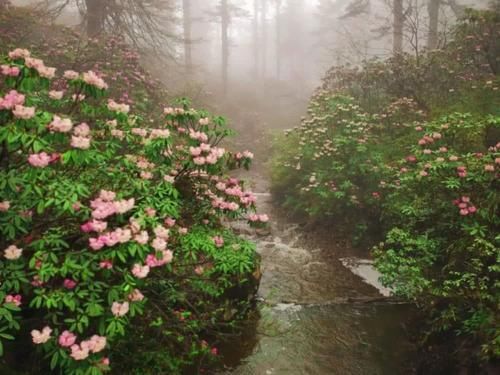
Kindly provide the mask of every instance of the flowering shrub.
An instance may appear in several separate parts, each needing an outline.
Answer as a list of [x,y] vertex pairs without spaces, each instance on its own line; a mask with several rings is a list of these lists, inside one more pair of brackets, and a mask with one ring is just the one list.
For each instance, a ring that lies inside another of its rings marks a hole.
[[382,241],[374,250],[377,268],[383,273],[382,281],[399,295],[416,302],[427,315],[426,343],[439,342],[438,333],[453,333],[458,347],[472,352],[471,361],[498,358],[500,352],[497,313],[499,302],[499,206],[498,183],[500,163],[500,101],[497,63],[489,58],[491,51],[498,51],[500,25],[497,13],[466,12],[466,18],[457,25],[453,42],[441,51],[431,51],[418,57],[400,56],[384,61],[369,61],[361,68],[334,67],[327,73],[322,86],[311,99],[307,118],[278,141],[273,168],[273,187],[275,195],[282,204],[311,219],[344,227],[356,242],[364,238],[372,244]]
[[111,368],[115,346],[124,345],[128,331],[156,329],[157,343],[167,343],[161,354],[170,360],[168,371],[178,371],[184,364],[179,359],[188,351],[186,363],[193,359],[193,355],[210,353],[210,346],[200,338],[204,330],[215,329],[224,312],[215,308],[230,290],[251,283],[251,274],[257,265],[254,247],[222,226],[224,220],[246,216],[253,223],[255,198],[238,179],[226,177],[228,168],[250,165],[252,153],[232,154],[218,145],[230,132],[223,118],[192,109],[186,99],[176,108],[165,108],[161,122],[144,124],[141,116],[133,115],[129,104],[105,98],[108,85],[102,76],[92,71],[81,73],[69,70],[56,79],[56,70],[23,49],[16,49],[0,59],[0,239],[2,254],[0,264],[0,350],[17,335],[30,335],[32,343],[49,359],[51,369],[60,368],[67,374],[99,374]]
[[[394,288],[394,292],[416,301],[430,314],[432,331],[438,332],[445,328],[456,332],[464,337],[470,351],[487,358],[497,357],[500,353],[497,340],[499,333],[496,317],[499,300],[498,280],[500,276],[498,261],[500,241],[497,229],[500,225],[498,183],[500,163],[500,142],[486,149],[479,142],[488,126],[500,126],[500,117],[489,117],[479,120],[468,115],[454,114],[426,124],[417,133],[421,137],[413,149],[414,161],[402,160],[400,168],[388,190],[388,196],[383,205],[384,214],[389,230],[385,241],[376,247],[377,266],[383,275],[382,282]],[[461,143],[467,137],[468,144]],[[475,146],[477,152],[471,152]]]

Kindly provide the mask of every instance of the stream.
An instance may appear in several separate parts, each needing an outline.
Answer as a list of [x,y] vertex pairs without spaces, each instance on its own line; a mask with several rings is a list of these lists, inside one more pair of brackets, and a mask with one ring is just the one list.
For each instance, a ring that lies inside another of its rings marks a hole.
[[218,374],[251,375],[292,374],[345,375],[382,375],[412,374],[414,350],[406,335],[404,324],[412,310],[411,305],[390,303],[384,299],[391,292],[377,283],[378,275],[368,260],[359,260],[355,252],[341,242],[333,242],[329,245],[316,248],[309,246],[305,234],[295,225],[280,217],[273,208],[271,195],[267,192],[266,181],[260,176],[256,176],[262,186],[256,186],[259,211],[270,215],[270,230],[266,233],[257,234],[248,229],[244,223],[235,223],[235,229],[255,242],[262,260],[261,267],[262,276],[258,293],[257,311],[248,318],[241,336],[221,345],[220,350],[226,370]]

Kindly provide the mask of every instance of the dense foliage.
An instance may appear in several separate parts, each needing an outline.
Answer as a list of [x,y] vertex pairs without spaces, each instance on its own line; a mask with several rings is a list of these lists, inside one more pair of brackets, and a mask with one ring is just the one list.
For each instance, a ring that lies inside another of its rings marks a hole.
[[16,355],[28,356],[25,367],[43,358],[48,362],[25,370],[46,372],[50,369],[59,369],[66,374],[100,374],[114,365],[140,373],[177,372],[203,357],[213,357],[218,353],[207,342],[240,311],[241,296],[251,294],[257,262],[253,244],[238,237],[223,225],[228,220],[246,218],[254,225],[263,225],[267,218],[254,213],[255,198],[238,179],[226,177],[229,170],[249,166],[253,155],[248,152],[232,154],[219,146],[220,142],[231,133],[224,119],[190,107],[186,99],[150,119],[131,112],[130,104],[106,98],[108,86],[101,73],[89,70],[83,73],[67,70],[56,79],[56,69],[35,58],[26,49],[16,49],[0,59],[0,246],[2,253],[0,264],[0,347],[10,364],[20,362]]
[[469,11],[455,28],[453,41],[443,50],[431,51],[419,56],[399,55],[385,61],[366,61],[362,67],[334,67],[327,73],[324,83],[311,100],[308,117],[278,141],[273,167],[273,182],[275,194],[283,205],[307,217],[347,228],[357,241],[368,233],[380,243],[374,249],[378,268],[383,273],[383,282],[394,289],[395,293],[415,301],[428,316],[427,342],[450,332],[459,337],[460,348],[474,354],[461,360],[494,359],[500,356],[500,328],[498,324],[498,307],[500,303],[499,171],[500,165],[500,94],[499,89],[500,15],[493,12]]

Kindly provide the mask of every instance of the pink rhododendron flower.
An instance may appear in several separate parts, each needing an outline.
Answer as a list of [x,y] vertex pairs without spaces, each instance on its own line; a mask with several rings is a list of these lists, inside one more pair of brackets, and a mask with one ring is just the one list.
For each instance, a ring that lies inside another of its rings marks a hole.
[[113,265],[113,264],[111,260],[104,260],[99,263],[99,267],[102,269],[112,269]]
[[485,171],[488,172],[494,172],[495,170],[495,166],[490,164],[489,165],[485,165],[484,168]]
[[71,279],[65,279],[63,283],[63,285],[65,288],[70,290],[75,288],[77,284],[77,282]]
[[10,202],[8,201],[1,201],[0,204],[0,212],[5,212],[9,210],[10,206]]
[[147,216],[152,217],[156,216],[156,210],[150,207],[149,207],[145,209],[145,212]]
[[151,131],[150,138],[151,139],[166,139],[170,137],[170,131],[167,129],[154,129]]
[[49,98],[53,99],[54,100],[59,100],[63,98],[64,93],[63,91],[59,91],[51,90],[49,93]]
[[144,266],[139,265],[141,264],[134,264],[134,265],[131,272],[136,277],[140,279],[146,278],[150,271],[150,267],[146,265]]
[[74,148],[85,150],[89,148],[90,146],[90,138],[76,136],[72,136],[71,141],[71,146]]
[[48,326],[47,326],[42,329],[42,331],[36,330],[32,330],[31,333],[33,343],[38,344],[42,344],[47,342],[51,337],[52,329]]
[[0,96],[0,110],[4,109],[6,110],[10,110],[14,108],[15,106],[19,105],[23,105],[25,100],[25,96],[21,94],[20,94],[15,90],[11,90],[10,92],[6,94],[2,99]]
[[259,215],[259,221],[265,223],[269,221],[269,219],[268,215],[264,214],[260,214],[262,215]]
[[89,245],[91,249],[96,251],[102,249],[105,245],[104,241],[103,241],[99,238],[90,238],[89,241]]
[[89,348],[85,347],[86,348],[83,348],[79,345],[75,344],[71,346],[71,352],[70,356],[75,360],[78,361],[86,359],[89,355]]
[[93,353],[97,353],[105,349],[107,341],[106,337],[101,336],[97,335],[93,335],[89,340],[82,341],[80,344],[81,349],[87,350]]
[[61,334],[58,339],[58,342],[60,346],[65,347],[70,347],[75,344],[77,337],[76,335],[71,332],[67,330],[66,330],[61,333]]
[[114,204],[117,213],[122,214],[123,214],[129,211],[134,208],[135,204],[135,200],[136,199],[133,198],[126,200],[115,201]]
[[111,111],[127,114],[130,110],[130,106],[125,104],[120,104],[111,99],[109,99],[108,102],[108,109]]
[[20,71],[21,70],[17,67],[12,67],[8,65],[1,65],[0,68],[1,74],[6,75],[4,76],[16,77],[19,75]]
[[89,72],[83,73],[83,81],[89,85],[93,86],[99,89],[107,89],[108,85],[105,83],[103,79],[99,77],[96,73],[92,71],[87,71]]
[[137,234],[141,229],[141,225],[138,220],[132,217],[129,220],[130,228],[132,232],[132,233]]
[[247,150],[243,152],[243,157],[250,159],[253,159],[254,158],[254,154],[251,152]]
[[149,240],[149,236],[147,231],[141,231],[140,233],[135,235],[134,238],[135,241],[140,244],[143,245],[147,244],[148,240]]
[[82,231],[87,232],[85,233],[92,232],[104,232],[107,228],[107,222],[94,219],[86,223],[81,226]]
[[17,48],[14,50],[9,52],[8,55],[10,59],[14,60],[21,59],[25,59],[29,57],[30,57],[30,53],[28,50],[19,48]]
[[224,243],[224,241],[223,237],[219,236],[215,236],[214,238],[213,236],[213,239],[215,246],[219,248],[223,247]]
[[158,237],[154,239],[151,245],[154,249],[158,251],[162,251],[166,249],[167,245],[167,242],[162,238]]
[[153,268],[162,266],[169,263],[173,260],[173,255],[172,251],[168,250],[162,250],[161,253],[161,258],[158,258],[156,254],[149,254],[146,259],[146,263],[149,267]]
[[207,117],[203,118],[200,118],[198,121],[199,125],[204,126],[209,125],[210,121],[211,120]]
[[112,312],[115,317],[119,317],[123,316],[127,314],[129,310],[129,303],[127,302],[120,303],[118,302],[113,302],[111,309]]
[[22,296],[18,294],[16,295],[6,295],[4,300],[6,304],[7,303],[11,303],[18,307],[22,304]]
[[66,70],[63,75],[63,77],[69,80],[73,80],[78,79],[79,75],[79,73],[72,70]]
[[82,123],[73,128],[73,134],[76,136],[82,137],[86,137],[90,135],[90,128],[87,123]]
[[18,247],[14,245],[9,245],[4,251],[4,257],[9,260],[15,260],[20,258],[22,254],[23,250],[24,249],[18,248]]
[[37,154],[32,154],[28,157],[28,161],[32,166],[37,167],[43,168],[49,165],[49,164],[52,160],[51,156],[44,152]]
[[56,115],[54,115],[53,121],[48,125],[48,129],[53,132],[57,132],[66,133],[70,131],[73,127],[72,121],[69,118],[63,119]]
[[134,289],[128,296],[128,299],[132,302],[139,302],[143,300],[144,299],[144,295],[138,289]]
[[157,237],[166,240],[168,240],[170,232],[170,230],[160,225],[159,225],[155,227],[154,232]]
[[179,234],[183,235],[187,234],[188,230],[188,228],[182,227],[178,229]]
[[422,171],[418,174],[420,174],[420,176],[424,177],[428,176],[428,172],[426,171]]

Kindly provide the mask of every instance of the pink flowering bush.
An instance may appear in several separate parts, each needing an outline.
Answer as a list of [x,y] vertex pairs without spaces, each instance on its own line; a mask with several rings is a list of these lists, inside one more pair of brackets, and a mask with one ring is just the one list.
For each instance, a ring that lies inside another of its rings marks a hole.
[[[219,305],[237,306],[241,303],[230,296],[230,290],[251,290],[255,283],[251,275],[257,264],[254,247],[222,225],[229,219],[249,218],[255,211],[255,198],[239,180],[227,176],[229,169],[251,161],[221,148],[220,141],[230,133],[224,119],[193,109],[185,99],[176,107],[166,107],[160,121],[144,124],[141,117],[133,114],[133,105],[105,98],[108,83],[95,72],[57,71],[31,56],[29,50],[17,49],[0,59],[4,73],[0,74],[0,297],[0,350],[15,350],[16,339],[30,336],[34,352],[43,353],[51,370],[58,368],[66,374],[98,374],[118,366],[130,367],[132,361],[127,351],[135,341],[130,334],[153,339],[162,371],[174,372],[201,356],[213,356],[202,337],[205,330],[216,332],[226,313]],[[53,86],[65,87],[63,96]],[[178,319],[181,310],[185,319]]]
[[307,117],[297,126],[278,139],[273,164],[273,191],[279,203],[310,221],[338,229],[352,238],[355,245],[363,244],[372,250],[384,284],[392,288],[395,294],[416,303],[425,316],[421,338],[426,347],[439,348],[443,343],[449,345],[443,351],[456,353],[458,366],[471,366],[497,359],[500,355],[498,319],[499,293],[499,229],[500,126],[498,61],[490,57],[499,51],[500,21],[498,13],[467,11],[455,28],[453,41],[442,50],[425,52],[418,58],[402,55],[384,61],[378,60],[365,62],[362,67],[334,67],[327,73],[322,86],[311,98]]

